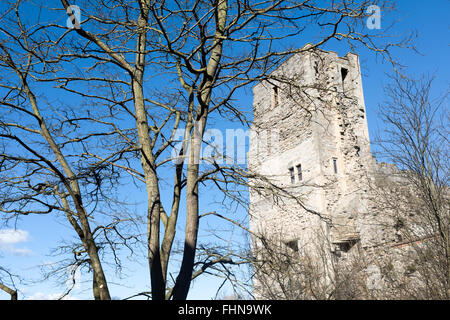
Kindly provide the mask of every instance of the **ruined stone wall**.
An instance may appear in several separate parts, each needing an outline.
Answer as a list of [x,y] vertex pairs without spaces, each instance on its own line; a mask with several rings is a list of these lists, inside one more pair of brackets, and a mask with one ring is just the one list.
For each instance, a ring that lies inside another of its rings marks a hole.
[[[294,55],[264,81],[254,87],[254,122],[252,126],[251,148],[248,157],[249,168],[262,175],[270,178],[291,194],[296,196],[303,205],[287,200],[281,205],[267,199],[259,199],[253,195],[251,216],[258,220],[259,228],[272,229],[276,232],[283,230],[292,238],[291,234],[297,234],[298,238],[302,237],[307,229],[311,231],[313,215],[308,209],[333,222],[331,231],[336,239],[345,239],[356,236],[355,218],[360,210],[364,210],[364,181],[360,181],[362,176],[366,176],[371,162],[370,149],[358,57],[352,54],[342,57],[333,52],[314,51]],[[302,181],[297,180],[297,165],[301,165]],[[261,138],[266,138],[266,149],[260,148]],[[295,181],[291,182],[290,170],[294,169]],[[264,214],[264,218],[259,219],[258,214]],[[269,132],[275,133],[273,140]],[[317,227],[323,227],[319,221]]]
[[[295,246],[298,252],[315,252],[316,258],[321,261],[324,270],[350,270],[356,259],[365,259],[366,270],[360,270],[369,281],[379,257],[383,261],[389,260],[390,249],[403,241],[395,207],[390,207],[380,200],[380,191],[385,198],[408,197],[408,193],[396,187],[404,184],[399,170],[394,166],[377,162],[371,153],[358,55],[350,53],[341,58],[334,52],[315,50],[294,55],[284,63],[265,80],[254,86],[254,120],[251,129],[248,169],[254,176],[250,183],[258,183],[259,176],[269,180],[271,186],[263,193],[260,188],[251,189],[249,217],[252,232],[274,240],[278,245]],[[328,248],[325,261],[317,249],[317,244],[323,244],[322,248]],[[334,282],[336,275],[331,272],[325,282]],[[301,165],[301,181],[298,176],[297,165]],[[292,168],[294,175],[293,181],[291,175]],[[355,286],[365,286],[361,283]]]

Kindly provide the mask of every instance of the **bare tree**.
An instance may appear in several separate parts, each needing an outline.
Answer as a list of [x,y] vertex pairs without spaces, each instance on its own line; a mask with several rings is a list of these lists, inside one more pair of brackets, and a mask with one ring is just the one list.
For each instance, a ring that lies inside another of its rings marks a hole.
[[386,100],[381,109],[381,116],[386,129],[379,141],[382,156],[388,159],[400,169],[397,179],[390,179],[389,183],[379,189],[378,201],[391,210],[404,249],[406,272],[410,279],[410,286],[397,280],[396,287],[406,298],[430,299],[448,299],[450,278],[449,241],[450,230],[449,183],[449,135],[448,90],[440,95],[433,92],[433,77],[426,76],[416,79],[400,76],[393,76],[385,91]]
[[[211,121],[234,118],[244,124],[249,122],[246,113],[233,100],[240,90],[257,81],[269,78],[270,72],[293,53],[314,49],[332,40],[346,41],[350,47],[361,46],[380,54],[390,62],[394,62],[388,49],[393,46],[404,46],[408,42],[384,43],[365,29],[365,20],[369,15],[366,10],[374,1],[342,1],[324,5],[314,1],[267,1],[258,2],[217,0],[213,1],[153,1],[149,0],[121,1],[110,6],[101,1],[76,2],[81,9],[81,19],[76,13],[72,1],[61,0],[61,6],[74,27],[70,29],[54,24],[19,31],[20,37],[14,37],[3,27],[4,33],[19,45],[29,63],[17,64],[6,45],[2,45],[4,66],[15,72],[21,81],[17,86],[6,85],[3,103],[36,119],[40,127],[36,129],[23,128],[21,124],[3,125],[6,129],[24,130],[42,136],[49,147],[53,158],[46,157],[15,135],[8,132],[2,133],[2,138],[20,144],[32,157],[8,157],[9,171],[18,163],[22,165],[38,165],[40,170],[52,172],[60,184],[45,182],[43,186],[30,183],[29,190],[39,189],[40,195],[53,189],[51,196],[57,196],[63,206],[36,201],[45,208],[37,213],[59,210],[64,212],[82,240],[94,272],[94,287],[101,288],[98,298],[110,298],[95,243],[94,231],[115,230],[104,225],[92,231],[79,185],[83,176],[76,174],[61,150],[61,142],[56,143],[44,117],[39,113],[38,104],[28,81],[31,77],[42,83],[57,84],[58,88],[74,95],[85,105],[98,107],[95,113],[87,108],[86,114],[69,116],[60,126],[62,131],[95,126],[95,131],[70,139],[64,145],[82,143],[73,158],[91,164],[88,177],[97,178],[101,170],[127,172],[137,181],[144,183],[147,196],[147,248],[153,299],[186,299],[193,278],[208,268],[236,263],[223,252],[219,258],[217,252],[207,249],[208,259],[197,262],[199,221],[208,214],[200,212],[200,186],[215,187],[233,200],[240,201],[250,175],[241,167],[222,163],[216,158],[202,159],[201,151],[206,142],[205,133]],[[186,221],[181,262],[174,277],[168,273],[183,197],[186,202]],[[300,49],[288,45],[298,36],[319,29],[318,37],[310,46]],[[19,93],[15,97],[26,98],[32,106],[32,112],[11,102],[9,90]],[[99,136],[109,140],[108,150],[85,147],[86,141],[98,141]],[[232,215],[215,213],[208,215],[233,222]],[[164,205],[161,195],[169,193],[172,201]],[[41,76],[50,66],[52,76]],[[389,10],[390,6],[375,1],[383,9]],[[19,204],[21,199],[11,199],[10,203]],[[181,138],[177,136],[178,129],[184,129]],[[44,43],[35,39],[40,32]],[[34,39],[27,44],[26,35]]]
[[[110,247],[115,257],[116,238],[122,243],[133,240],[129,237],[121,234],[118,226],[120,222],[128,219],[123,215],[117,214],[101,215],[101,208],[105,209],[114,203],[108,196],[118,178],[117,172],[110,166],[98,161],[94,162],[83,159],[83,153],[89,153],[92,148],[101,149],[101,138],[112,139],[116,132],[107,129],[106,117],[99,116],[91,117],[93,110],[74,110],[63,103],[57,107],[55,101],[48,100],[40,90],[59,67],[55,66],[58,60],[53,60],[54,42],[46,37],[48,29],[54,26],[35,21],[28,24],[23,23],[22,1],[15,1],[2,16],[0,48],[1,96],[0,145],[0,182],[2,186],[0,208],[5,221],[16,220],[28,215],[63,214],[78,237],[78,241],[65,249],[73,257],[67,264],[78,266],[87,265],[93,274],[93,292],[95,299],[109,299],[110,295],[101,258],[101,250]],[[77,123],[83,120],[91,125],[91,130],[86,130],[87,126],[79,127]],[[66,270],[65,265],[58,270]],[[97,221],[93,223],[94,213]]]
[[12,300],[16,300],[18,299],[18,295],[17,290],[15,287],[15,283],[14,279],[16,276],[6,269],[2,267],[0,267],[0,289],[10,295],[11,299]]

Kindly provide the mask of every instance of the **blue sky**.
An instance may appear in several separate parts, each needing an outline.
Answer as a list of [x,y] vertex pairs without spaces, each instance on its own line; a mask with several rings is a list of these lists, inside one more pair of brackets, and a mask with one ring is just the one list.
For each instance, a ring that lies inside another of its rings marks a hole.
[[[75,236],[73,231],[69,229],[62,217],[46,216],[28,216],[0,231],[0,265],[37,282],[17,283],[22,298],[52,298],[63,291],[65,287],[58,287],[54,281],[40,282],[41,275],[39,265],[56,261],[59,257],[54,256],[51,251],[64,239]],[[418,37],[413,41],[420,54],[407,50],[394,49],[394,56],[407,67],[404,72],[413,76],[419,76],[423,73],[436,73],[434,92],[437,94],[449,89],[448,75],[450,71],[448,60],[450,56],[449,43],[449,24],[450,2],[446,0],[435,0],[427,2],[415,0],[397,0],[397,12],[390,17],[384,17],[381,11],[381,28],[394,18],[398,21],[394,31],[400,34],[413,30],[417,31]],[[377,112],[379,104],[383,102],[383,86],[388,80],[385,73],[391,73],[391,66],[366,50],[359,51],[363,75],[363,87],[370,135],[372,140],[382,128],[382,124],[379,120]],[[109,269],[111,283],[110,287],[112,296],[123,298],[139,291],[149,291],[147,265],[143,254],[135,259],[127,259],[125,272],[129,276],[123,280],[113,277],[113,271]],[[212,298],[221,280],[204,278],[194,282],[189,298],[194,299],[205,299]],[[91,297],[90,284],[87,280],[71,296],[78,298],[87,298]],[[143,191],[136,190],[129,195],[129,199],[142,204],[136,206],[136,210],[144,210],[145,195]],[[240,104],[251,110],[251,90],[242,90],[238,97]],[[201,203],[203,211],[207,211],[219,195],[211,193],[202,199]],[[345,55],[347,48],[336,42],[330,42],[324,49],[336,51],[341,55]],[[8,299],[7,295],[0,291],[0,299]],[[246,216],[242,209],[236,213],[240,216]],[[90,278],[81,274],[81,280]],[[180,226],[184,226],[184,221],[180,220]],[[223,293],[230,294],[230,288]],[[207,233],[202,233],[202,237],[207,237]],[[9,231],[15,227],[17,232]],[[228,127],[226,123],[219,127]],[[181,228],[178,233],[184,234]],[[305,43],[299,43],[300,48]],[[240,239],[238,233],[235,239]],[[236,127],[236,123],[229,126]],[[201,227],[206,225],[203,221]],[[378,149],[374,145],[373,150]]]

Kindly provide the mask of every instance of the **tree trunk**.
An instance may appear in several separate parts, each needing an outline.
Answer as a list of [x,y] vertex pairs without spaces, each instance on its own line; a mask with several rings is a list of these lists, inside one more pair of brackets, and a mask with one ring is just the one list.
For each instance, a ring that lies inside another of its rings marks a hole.
[[93,270],[93,294],[95,300],[111,300],[109,290],[106,279],[98,254],[97,248],[95,247],[90,249],[89,248],[88,253],[91,260],[91,266]]
[[201,147],[206,126],[211,95],[214,80],[217,75],[218,67],[222,54],[224,34],[227,16],[228,4],[227,0],[220,0],[217,6],[215,18],[216,20],[216,28],[213,48],[210,55],[202,83],[199,88],[198,97],[200,108],[191,139],[191,146],[187,171],[186,191],[187,203],[187,214],[186,221],[185,240],[182,264],[173,291],[173,298],[176,300],[186,300],[191,283],[194,266],[199,224],[199,201],[198,188],[199,166]]
[[189,158],[187,173],[186,191],[187,203],[186,227],[185,234],[185,240],[182,264],[176,282],[173,292],[173,296],[174,300],[186,300],[189,290],[191,282],[195,258],[196,248],[198,235],[199,217],[199,202],[198,187],[199,165],[201,147],[202,143],[202,139],[206,123],[206,112],[195,127],[194,125],[193,133],[191,138]]

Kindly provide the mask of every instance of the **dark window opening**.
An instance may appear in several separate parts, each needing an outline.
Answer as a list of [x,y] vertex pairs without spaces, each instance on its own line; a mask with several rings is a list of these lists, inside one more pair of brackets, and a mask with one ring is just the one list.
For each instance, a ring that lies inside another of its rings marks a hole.
[[287,247],[288,247],[293,250],[293,251],[298,252],[299,248],[298,250],[298,241],[296,240],[292,240],[294,241],[290,241],[285,243]]
[[337,162],[337,158],[333,158],[333,165],[334,173],[337,174],[338,172]]
[[298,181],[302,181],[302,168],[301,164],[299,164],[295,167],[297,168],[297,173]]
[[291,179],[291,183],[293,184],[295,183],[295,179],[294,168],[293,167],[289,168],[289,170]]
[[358,239],[351,239],[346,241],[338,243],[337,246],[338,250],[342,252],[346,252],[350,251],[353,247],[358,241]]
[[345,85],[344,87],[346,76],[347,78],[348,71],[349,70],[345,68],[341,68],[341,72],[342,86],[342,90],[345,91]]
[[342,83],[344,83],[345,79],[346,78],[348,73],[348,69],[344,68],[341,68],[341,73]]
[[344,243],[340,243],[339,246],[340,251],[344,252],[348,252],[349,251],[351,247],[350,243],[346,242]]
[[279,87],[275,86],[272,89],[272,107],[274,107],[278,106],[278,101],[279,97],[278,88]]

